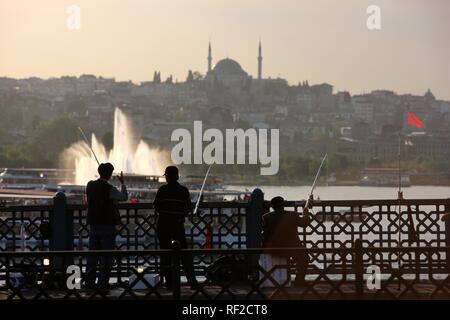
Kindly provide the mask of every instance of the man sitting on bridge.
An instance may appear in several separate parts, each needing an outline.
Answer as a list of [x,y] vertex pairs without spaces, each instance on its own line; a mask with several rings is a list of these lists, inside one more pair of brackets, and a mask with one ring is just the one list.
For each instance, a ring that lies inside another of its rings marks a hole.
[[[298,227],[307,227],[310,222],[310,218],[307,216],[301,216],[296,212],[289,212],[284,210],[284,199],[278,195],[271,200],[271,205],[275,211],[263,214],[262,236],[263,238],[263,246],[266,248],[299,248],[304,247],[299,238],[298,231]],[[307,254],[302,254],[294,251],[286,254],[271,254],[271,258],[275,261],[282,259],[291,258],[296,264],[297,273],[294,285],[298,287],[303,287],[305,284],[305,277],[309,259]],[[270,268],[266,268],[266,270],[270,270]],[[272,277],[276,280],[273,274]]]

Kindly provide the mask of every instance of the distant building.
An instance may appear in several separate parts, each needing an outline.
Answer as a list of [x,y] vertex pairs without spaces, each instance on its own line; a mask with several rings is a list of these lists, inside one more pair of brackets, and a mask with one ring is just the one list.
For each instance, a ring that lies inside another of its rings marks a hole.
[[356,118],[364,122],[371,123],[373,120],[373,104],[369,97],[364,95],[360,96],[354,96],[352,100]]
[[251,78],[242,68],[239,63],[232,59],[227,58],[219,61],[218,62],[211,71],[207,73],[206,78],[207,81],[213,84],[216,83],[223,85],[227,87],[243,87],[247,85]]
[[236,60],[228,58],[222,59],[217,62],[213,68],[212,65],[212,54],[211,43],[209,43],[207,60],[208,66],[205,80],[209,83],[223,86],[229,88],[234,89],[235,92],[239,92],[239,89],[246,91],[250,91],[257,94],[270,94],[274,89],[277,90],[277,87],[287,87],[288,85],[287,80],[280,78],[263,78],[263,68],[262,45],[259,41],[257,61],[257,76],[254,78],[247,73]]

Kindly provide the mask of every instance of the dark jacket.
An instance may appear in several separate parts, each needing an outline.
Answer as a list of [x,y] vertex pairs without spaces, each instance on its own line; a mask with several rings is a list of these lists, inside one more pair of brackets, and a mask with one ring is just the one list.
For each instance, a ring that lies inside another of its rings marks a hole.
[[154,206],[155,210],[158,214],[158,223],[180,223],[184,222],[184,219],[187,214],[192,211],[192,205],[189,190],[177,182],[176,183],[172,183],[161,186],[158,190],[154,202]]
[[270,212],[263,215],[263,232],[262,236],[263,240],[263,247],[268,248],[280,248],[299,247],[302,245],[298,234],[298,227],[304,227],[308,225],[307,218],[299,216],[299,214],[295,212],[285,212]]
[[86,189],[86,193],[88,205],[87,221],[89,225],[116,225],[118,222],[118,211],[114,204],[114,200],[110,198],[111,189],[114,187],[107,182],[107,180],[99,179],[94,181],[90,181],[87,185]]

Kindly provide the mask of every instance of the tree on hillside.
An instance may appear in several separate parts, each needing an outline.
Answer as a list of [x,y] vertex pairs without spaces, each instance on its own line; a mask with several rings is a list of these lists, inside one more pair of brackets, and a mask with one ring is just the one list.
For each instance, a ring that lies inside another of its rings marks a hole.
[[71,119],[66,116],[61,116],[52,119],[39,125],[34,136],[27,141],[23,150],[26,154],[28,159],[36,166],[49,167],[59,167],[60,156],[63,151],[75,142],[79,140],[78,131],[78,125]]

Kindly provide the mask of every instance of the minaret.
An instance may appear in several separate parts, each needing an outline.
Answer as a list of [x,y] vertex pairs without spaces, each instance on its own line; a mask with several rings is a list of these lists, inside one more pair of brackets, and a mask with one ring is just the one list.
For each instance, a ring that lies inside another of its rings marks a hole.
[[208,53],[208,59],[207,57],[208,63],[208,71],[209,73],[212,69],[212,57],[211,42],[209,42]]
[[259,47],[258,64],[258,80],[261,80],[262,78],[262,59],[263,61],[262,52],[261,41],[259,41]]

